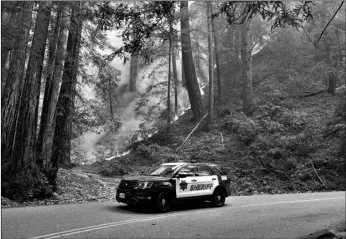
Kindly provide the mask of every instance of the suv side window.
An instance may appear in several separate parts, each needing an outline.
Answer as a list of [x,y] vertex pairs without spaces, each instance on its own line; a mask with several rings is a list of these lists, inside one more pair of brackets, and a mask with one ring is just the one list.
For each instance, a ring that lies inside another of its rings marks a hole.
[[209,176],[213,175],[213,174],[209,167],[204,165],[197,165],[197,176]]
[[194,165],[188,165],[186,166],[181,169],[180,168],[179,174],[184,174],[188,175],[195,176],[196,170]]

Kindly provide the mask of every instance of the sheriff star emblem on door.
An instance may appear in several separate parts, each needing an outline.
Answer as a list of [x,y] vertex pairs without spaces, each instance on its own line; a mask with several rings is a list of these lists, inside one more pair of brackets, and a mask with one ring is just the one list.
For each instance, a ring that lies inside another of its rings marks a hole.
[[180,189],[184,191],[186,188],[187,190],[187,182],[183,180],[182,180],[180,184],[179,183]]

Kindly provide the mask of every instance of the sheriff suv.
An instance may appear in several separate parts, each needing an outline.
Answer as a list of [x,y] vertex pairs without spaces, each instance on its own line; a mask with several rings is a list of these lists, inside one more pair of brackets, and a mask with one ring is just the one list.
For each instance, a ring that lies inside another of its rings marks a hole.
[[218,165],[214,164],[190,162],[191,163],[178,162],[173,163],[164,163],[153,169],[147,173],[140,176],[129,177],[121,180],[117,188],[116,199],[119,202],[134,206],[146,204],[151,204],[160,212],[166,212],[171,208],[172,204],[182,200],[191,199],[202,199],[209,200],[214,206],[219,207],[224,205],[226,197],[230,196],[230,180],[225,169]]

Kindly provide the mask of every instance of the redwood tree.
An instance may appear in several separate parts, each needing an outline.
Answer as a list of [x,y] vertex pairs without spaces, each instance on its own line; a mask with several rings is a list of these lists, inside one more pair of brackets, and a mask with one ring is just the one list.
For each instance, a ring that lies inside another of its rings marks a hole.
[[207,19],[208,39],[208,52],[209,72],[209,88],[208,109],[208,121],[207,126],[209,130],[212,129],[213,119],[214,99],[214,94],[213,65],[214,67],[213,60],[214,55],[213,52],[213,48],[212,41],[213,37],[212,26],[212,7],[211,2],[207,2]]
[[40,92],[41,79],[45,49],[48,33],[48,29],[50,18],[51,9],[50,2],[40,2],[36,20],[36,22],[27,70],[23,83],[23,89],[21,96],[13,149],[12,156],[12,163],[8,173],[9,177],[8,179],[12,185],[11,189],[15,189],[15,193],[11,195],[6,195],[11,198],[20,199],[27,199],[37,184],[39,179],[39,172],[37,169],[35,161],[36,157],[36,140],[37,118],[36,110],[38,103],[38,96]]
[[[216,73],[218,89],[218,99],[221,100],[222,98],[222,88],[220,74],[220,66],[219,57],[218,44],[217,35],[215,31],[215,23],[214,25],[215,20],[213,17],[211,20],[211,31],[213,35],[214,45],[215,52],[214,50],[215,57],[216,69]],[[213,5],[211,5],[210,8],[211,16],[213,16]]]
[[204,110],[203,107],[202,98],[197,78],[196,73],[195,66],[193,61],[191,41],[190,32],[189,15],[188,8],[188,1],[182,1],[180,6],[181,10],[181,34],[182,56],[182,61],[184,72],[185,79],[191,107],[193,113],[194,119],[199,119],[202,115]]
[[43,168],[43,162],[48,160],[50,156],[53,138],[54,129],[54,118],[57,100],[58,93],[58,88],[61,81],[61,73],[63,69],[63,63],[65,50],[65,46],[67,38],[66,33],[66,26],[67,22],[65,10],[66,2],[58,2],[57,15],[54,32],[51,38],[56,39],[50,42],[48,66],[48,71],[45,86],[44,98],[42,107],[40,127],[37,143],[37,163],[39,167]]
[[11,157],[15,131],[20,99],[24,73],[29,31],[30,31],[30,23],[32,15],[32,11],[33,3],[29,2],[20,2],[20,10],[18,22],[18,30],[21,34],[16,34],[13,43],[13,51],[6,79],[4,79],[4,89],[2,89],[1,108],[1,131],[2,157],[7,156]]
[[[179,83],[177,74],[176,57],[175,47],[173,48],[172,49],[172,60],[173,78],[174,85],[175,101],[174,105],[175,103],[174,109],[176,115],[178,112],[178,97]],[[174,41],[176,44],[176,38],[174,35]]]
[[70,27],[67,44],[67,54],[65,58],[64,71],[63,73],[61,87],[56,108],[56,121],[51,162],[51,173],[49,176],[50,184],[55,185],[55,181],[59,165],[66,165],[70,164],[71,137],[72,117],[74,106],[74,102],[77,79],[78,71],[79,50],[80,50],[82,26],[83,26],[82,2],[71,2],[72,7]]
[[241,53],[242,67],[243,89],[242,97],[243,103],[243,112],[247,115],[249,115],[251,111],[253,102],[252,83],[252,67],[251,40],[249,33],[250,31],[250,22],[247,18],[242,25],[241,40],[242,45],[241,46]]

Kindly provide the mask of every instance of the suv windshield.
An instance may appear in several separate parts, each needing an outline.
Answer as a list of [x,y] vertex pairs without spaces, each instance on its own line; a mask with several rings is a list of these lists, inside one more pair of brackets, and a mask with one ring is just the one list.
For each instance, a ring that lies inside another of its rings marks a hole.
[[154,176],[169,177],[173,175],[176,172],[179,167],[180,169],[180,165],[161,165],[146,173],[146,175],[150,176]]

